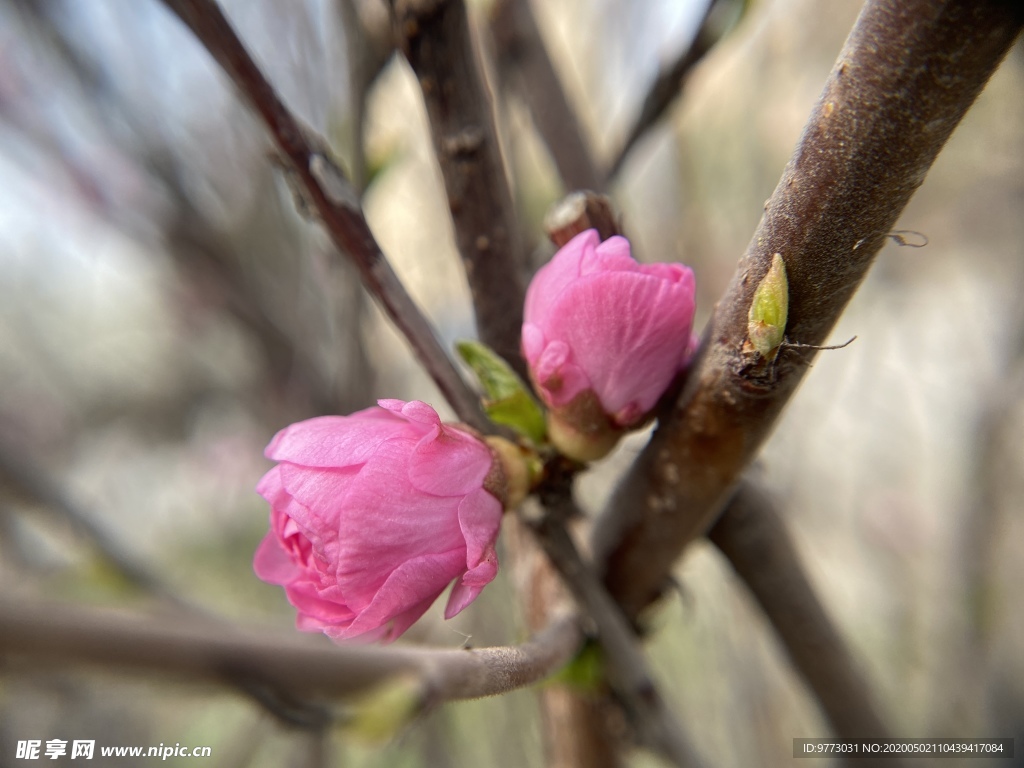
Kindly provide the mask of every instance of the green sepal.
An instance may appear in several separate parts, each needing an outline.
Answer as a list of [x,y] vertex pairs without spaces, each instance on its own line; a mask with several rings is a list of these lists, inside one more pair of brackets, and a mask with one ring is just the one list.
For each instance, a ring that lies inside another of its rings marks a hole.
[[546,425],[543,411],[520,378],[505,361],[486,345],[476,341],[460,341],[455,344],[459,355],[474,372],[484,391],[484,410],[492,421],[509,427],[538,446],[546,439]]

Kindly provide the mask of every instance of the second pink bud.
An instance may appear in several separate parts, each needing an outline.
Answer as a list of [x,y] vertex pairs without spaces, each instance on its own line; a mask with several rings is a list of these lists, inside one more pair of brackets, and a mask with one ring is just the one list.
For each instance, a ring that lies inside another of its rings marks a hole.
[[695,281],[691,269],[676,263],[640,264],[632,258],[629,241],[617,235],[602,243],[594,229],[575,236],[534,277],[527,292],[523,328],[523,350],[538,392],[549,408],[549,427],[553,441],[566,456],[591,461],[609,452],[623,431],[640,425],[689,358],[695,302]]

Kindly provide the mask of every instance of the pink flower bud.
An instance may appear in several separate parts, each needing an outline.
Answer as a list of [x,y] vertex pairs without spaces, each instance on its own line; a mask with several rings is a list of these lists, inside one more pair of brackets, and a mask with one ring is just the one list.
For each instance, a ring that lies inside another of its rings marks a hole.
[[333,638],[391,642],[413,624],[454,580],[444,617],[452,618],[470,604],[496,575],[498,565],[494,547],[502,515],[503,471],[486,444],[466,430],[441,423],[434,409],[420,401],[380,400],[379,405],[348,416],[325,416],[294,424],[280,431],[267,447],[266,456],[278,462],[261,480],[256,490],[271,504],[270,529],[254,556],[254,571],[263,581],[284,586],[289,601],[296,607],[298,629],[323,632]]
[[[611,449],[599,446],[601,435],[640,425],[687,360],[695,305],[695,281],[691,269],[679,264],[640,264],[631,257],[629,241],[617,235],[602,243],[595,229],[576,235],[536,274],[527,291],[523,331],[523,348],[535,385],[556,420],[551,433],[556,442],[559,429],[575,430],[586,440],[592,437],[598,451]],[[604,419],[603,427],[593,422]]]

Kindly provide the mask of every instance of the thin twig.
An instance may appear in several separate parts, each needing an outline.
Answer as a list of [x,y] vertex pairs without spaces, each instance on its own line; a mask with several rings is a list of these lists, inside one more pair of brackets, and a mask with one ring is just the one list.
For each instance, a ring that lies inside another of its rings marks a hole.
[[1024,7],[1010,0],[869,0],[842,51],[801,140],[708,327],[695,366],[677,402],[614,495],[594,534],[595,556],[606,564],[606,584],[632,619],[659,596],[674,560],[688,543],[710,527],[807,370],[814,350],[796,350],[768,365],[746,349],[749,306],[776,252],[785,259],[789,290],[788,338],[798,343],[821,345],[866,273],[882,243],[948,137],[1006,53],[1021,28]]
[[640,743],[678,766],[698,766],[702,764],[683,728],[659,693],[635,635],[627,619],[601,584],[595,572],[579,552],[566,527],[566,523],[580,514],[571,496],[571,476],[567,475],[549,481],[539,490],[544,513],[534,518],[526,517],[525,522],[533,530],[552,563],[587,616],[594,622],[607,664],[609,681],[627,713]]
[[530,111],[534,124],[547,147],[566,191],[600,189],[603,180],[591,153],[578,118],[570,103],[546,49],[529,0],[499,0],[493,8],[489,25],[495,44],[499,75],[512,86]]
[[298,122],[284,104],[248,53],[216,3],[211,0],[164,0],[165,4],[187,25],[229,76],[250,105],[262,119],[306,203],[321,221],[336,247],[356,264],[365,286],[409,342],[414,352],[461,420],[483,432],[491,432],[493,427],[484,415],[477,397],[462,379],[428,322],[406,291],[376,242],[363,216],[357,194],[331,158],[324,141]]
[[525,254],[497,136],[490,96],[477,62],[465,6],[462,0],[397,0],[394,11],[402,49],[421,86],[437,158],[440,165],[455,230],[456,241],[469,281],[480,339],[508,361],[524,379],[528,375],[519,344],[525,291]]
[[225,623],[218,625],[128,614],[70,604],[0,598],[0,654],[39,664],[90,664],[115,669],[174,675],[175,679],[197,679],[270,691],[284,699],[357,694],[400,673],[410,673],[420,679],[424,707],[447,701],[497,695],[538,682],[571,660],[583,640],[576,616],[564,614],[523,645],[472,650],[431,649],[393,646],[388,648],[331,645],[322,638],[245,629]]
[[693,37],[674,62],[662,71],[651,86],[646,96],[640,112],[629,131],[622,145],[608,169],[603,180],[605,184],[617,176],[631,151],[639,140],[652,126],[658,122],[682,90],[689,74],[722,37],[729,27],[722,24],[719,17],[727,5],[737,5],[736,0],[709,0],[706,11]]
[[786,529],[767,492],[749,480],[743,480],[734,497],[709,533],[709,538],[723,553],[761,606],[793,663],[812,691],[839,738],[888,738],[892,736],[877,711],[860,671],[817,597]]

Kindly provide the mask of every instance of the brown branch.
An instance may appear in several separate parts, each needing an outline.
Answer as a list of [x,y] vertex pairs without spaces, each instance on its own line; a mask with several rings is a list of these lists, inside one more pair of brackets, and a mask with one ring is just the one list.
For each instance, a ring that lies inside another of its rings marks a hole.
[[491,98],[476,59],[466,9],[462,0],[397,0],[394,11],[402,49],[419,81],[428,115],[435,151],[443,176],[458,246],[470,285],[480,339],[500,354],[526,379],[527,373],[519,346],[525,290],[525,258],[492,113]]
[[534,124],[549,151],[566,191],[601,188],[603,180],[590,151],[578,118],[570,103],[547,51],[528,0],[499,0],[493,8],[489,25],[496,48],[498,71],[524,101],[532,116]]
[[535,518],[525,517],[524,521],[535,534],[542,547],[587,617],[594,622],[607,666],[609,682],[626,712],[640,743],[677,766],[698,766],[702,764],[683,728],[660,695],[630,623],[602,585],[591,565],[582,558],[566,527],[568,521],[581,515],[571,496],[571,474],[555,475],[541,487],[539,494],[544,513]]
[[782,643],[789,657],[813,693],[837,736],[843,738],[887,738],[892,737],[876,709],[860,671],[816,595],[783,522],[766,492],[746,479],[709,533],[709,539],[721,550],[762,608]]
[[357,694],[400,673],[410,673],[422,682],[422,702],[425,707],[447,701],[497,695],[538,682],[572,659],[583,639],[575,616],[563,615],[523,645],[472,650],[430,649],[394,646],[387,648],[336,646],[315,637],[243,629],[237,626],[133,615],[63,603],[49,603],[0,597],[0,655],[50,667],[54,664],[97,665],[121,672],[125,670],[171,675],[178,679],[209,680],[265,693],[287,701],[309,697]]
[[[656,124],[681,92],[690,73],[723,36],[731,25],[722,24],[721,15],[727,12],[727,6],[743,5],[733,0],[710,0],[704,15],[693,38],[679,54],[674,62],[662,71],[651,86],[646,96],[640,112],[606,173],[604,183],[616,177],[636,144],[652,126]],[[738,12],[743,13],[742,6]]]
[[789,277],[789,321],[786,331],[791,341],[821,345],[869,268],[876,252],[952,131],[1002,59],[1021,28],[1024,7],[1011,0],[869,0],[848,38],[801,140],[765,210],[765,214],[707,330],[698,361],[677,402],[618,489],[595,532],[595,551],[606,560],[606,584],[632,618],[659,596],[672,565],[687,543],[707,529],[725,504],[742,472],[758,451],[808,367],[814,350],[785,350],[774,362],[758,359],[744,350],[752,294],[769,268],[774,253],[782,253]]
[[425,318],[406,291],[376,242],[362,214],[357,194],[331,159],[324,141],[300,124],[283,103],[244,47],[214,0],[164,0],[165,4],[187,25],[225,71],[263,121],[305,202],[320,220],[337,248],[355,263],[366,287],[409,342],[414,352],[461,420],[483,432],[491,432],[493,427],[483,414],[478,399],[464,382]]

